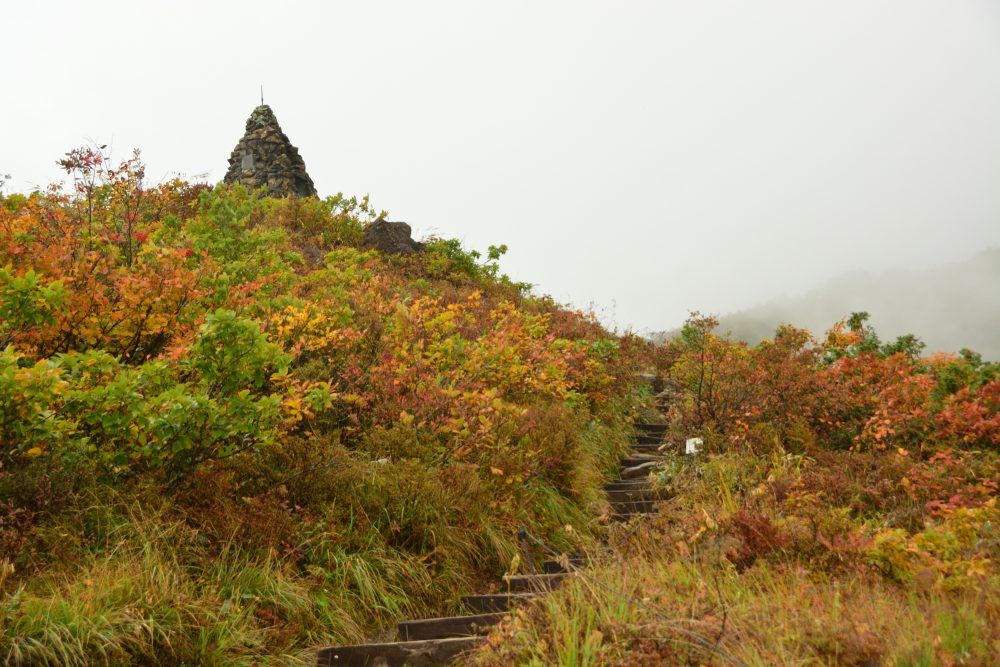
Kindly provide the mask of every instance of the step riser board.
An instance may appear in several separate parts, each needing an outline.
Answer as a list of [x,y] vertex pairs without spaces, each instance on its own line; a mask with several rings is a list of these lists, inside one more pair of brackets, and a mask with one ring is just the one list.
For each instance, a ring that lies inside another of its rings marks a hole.
[[642,423],[638,424],[635,424],[636,429],[640,434],[649,435],[663,435],[667,429],[667,425],[663,424],[655,424]]
[[607,484],[603,488],[604,491],[609,493],[617,491],[642,491],[654,488],[648,478],[639,478],[632,480],[622,480]]
[[566,578],[566,574],[557,573],[553,574],[531,575],[504,576],[501,586],[503,587],[504,592],[518,593],[523,592],[545,592],[553,589],[561,584]]
[[373,644],[321,649],[316,657],[320,667],[425,667],[439,666],[486,641],[484,637],[468,637],[451,639],[396,643]]
[[402,622],[397,625],[400,641],[411,641],[473,636],[486,634],[508,614],[502,613],[492,613],[467,616],[447,617],[415,620]]
[[640,500],[636,501],[611,502],[612,509],[615,514],[633,514],[638,512],[642,512],[646,513],[651,512],[655,509],[655,504],[659,501],[653,500]]
[[[563,568],[561,564],[556,561],[550,560],[542,562],[542,571],[546,574],[553,574],[566,573],[567,569]],[[584,559],[570,559],[569,563],[578,567],[586,567],[587,563]],[[569,571],[573,571],[571,567]]]
[[480,614],[502,612],[509,612],[512,606],[528,602],[536,596],[529,593],[521,593],[508,595],[504,594],[488,595],[480,595],[466,596],[462,598],[462,603],[464,607],[474,614]]

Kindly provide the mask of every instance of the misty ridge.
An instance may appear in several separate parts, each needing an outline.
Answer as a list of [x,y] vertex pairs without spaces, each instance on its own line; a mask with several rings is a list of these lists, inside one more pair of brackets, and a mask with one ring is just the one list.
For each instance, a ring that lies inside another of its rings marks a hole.
[[[965,348],[978,352],[989,360],[1000,360],[1000,247],[991,247],[966,260],[925,269],[898,269],[877,273],[859,270],[844,274],[800,296],[784,296],[754,307],[720,316],[718,331],[753,345],[772,337],[777,326],[786,323],[807,328],[818,338],[835,323],[853,312],[866,311],[871,314],[871,324],[885,341],[906,334],[914,334],[927,345],[925,353],[958,351]],[[655,338],[671,337],[675,332],[668,332]]]

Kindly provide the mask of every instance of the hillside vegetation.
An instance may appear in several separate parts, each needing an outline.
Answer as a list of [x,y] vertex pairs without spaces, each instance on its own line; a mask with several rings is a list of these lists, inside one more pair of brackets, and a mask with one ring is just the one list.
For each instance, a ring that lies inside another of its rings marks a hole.
[[99,151],[81,148],[62,160],[74,189],[0,196],[0,662],[18,665],[287,664],[317,645],[357,642],[403,616],[444,609],[479,580],[502,572],[517,553],[516,530],[523,525],[562,546],[592,540],[602,479],[627,439],[626,415],[636,399],[632,380],[647,343],[606,333],[593,319],[531,294],[498,272],[499,248],[482,257],[449,240],[434,240],[423,253],[405,258],[380,255],[362,247],[363,228],[378,216],[365,199],[272,199],[239,186],[214,188],[177,181],[149,187],[137,157],[115,166]]
[[[380,217],[364,198],[276,199],[243,188],[171,182],[147,186],[138,157],[113,166],[101,152],[81,148],[62,161],[74,188],[0,197],[0,662],[15,665],[255,665],[308,663],[316,646],[363,642],[404,617],[440,615],[457,609],[457,599],[525,563],[516,534],[521,527],[556,550],[590,552],[595,567],[501,624],[470,662],[486,665],[992,665],[1000,650],[1000,367],[971,351],[929,355],[912,334],[881,341],[865,313],[856,313],[818,338],[787,324],[753,347],[718,334],[716,320],[697,316],[663,346],[605,331],[590,317],[561,307],[499,273],[500,246],[482,256],[440,238],[412,256],[383,255],[363,247],[364,228]],[[656,369],[666,383],[667,460],[652,475],[667,499],[653,521],[615,525],[602,486],[633,439],[631,421],[658,417],[635,376]],[[702,452],[681,454],[684,439],[702,437]]]
[[653,522],[636,523],[613,536],[619,555],[598,557],[598,567],[507,623],[475,663],[485,665],[849,665],[866,666],[995,665],[1000,651],[1000,391],[1000,365],[984,363],[976,354],[920,356],[920,344],[912,335],[883,343],[860,312],[835,326],[820,341],[789,325],[754,347],[719,336],[712,318],[694,317],[677,338],[661,348],[660,366],[672,386],[668,442],[702,436],[704,450],[690,457],[676,448],[652,478],[670,496]]

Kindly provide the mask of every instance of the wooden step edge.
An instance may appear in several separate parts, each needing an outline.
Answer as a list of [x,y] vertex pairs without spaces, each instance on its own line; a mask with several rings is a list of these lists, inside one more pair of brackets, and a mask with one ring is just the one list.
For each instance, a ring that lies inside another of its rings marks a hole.
[[659,497],[661,495],[660,490],[655,488],[649,484],[641,485],[626,485],[603,488],[606,498],[610,500],[622,500]]
[[610,520],[619,523],[627,523],[638,517],[646,518],[647,517],[654,516],[658,513],[653,510],[648,511],[640,511],[625,513],[614,513],[610,515]]
[[561,573],[552,573],[517,575],[505,575],[502,579],[502,587],[511,592],[535,592],[552,590],[563,582],[568,575],[560,572]]
[[660,500],[660,492],[651,488],[637,488],[633,489],[619,489],[607,490],[606,494],[610,502],[614,503],[619,502],[642,501],[655,501]]
[[419,667],[429,667],[442,664],[482,644],[487,639],[481,636],[400,642],[364,644],[324,648],[317,651],[317,666],[322,667]]
[[616,480],[605,484],[602,488],[605,492],[624,490],[633,490],[652,489],[654,484],[646,477],[624,480]]
[[487,634],[491,628],[509,615],[504,612],[495,612],[483,614],[417,619],[404,621],[397,624],[398,635],[401,641],[412,641],[474,636]]
[[609,517],[612,522],[621,523],[626,523],[635,517],[649,518],[648,517],[658,516],[658,511],[654,509],[638,509],[633,511],[613,512]]
[[637,452],[633,451],[622,457],[622,460],[638,460],[642,462],[651,461],[660,461],[666,458],[663,454],[653,453]]
[[631,468],[646,463],[658,463],[666,459],[664,456],[649,455],[644,454],[640,455],[631,455],[624,457],[620,460],[620,467],[623,469]]
[[648,475],[657,467],[658,461],[649,461],[632,466],[623,467],[619,473],[620,479],[632,479],[648,477]]
[[648,472],[641,477],[626,478],[618,477],[610,479],[605,482],[605,486],[615,486],[630,485],[632,486],[646,484],[650,484],[649,474]]

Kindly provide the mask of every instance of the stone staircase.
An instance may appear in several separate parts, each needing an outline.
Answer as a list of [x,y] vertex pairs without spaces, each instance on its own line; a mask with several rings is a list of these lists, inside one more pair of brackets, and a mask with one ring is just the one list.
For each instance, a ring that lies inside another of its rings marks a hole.
[[[424,667],[444,665],[485,641],[485,635],[514,608],[550,591],[574,574],[566,570],[559,561],[549,560],[541,563],[541,573],[505,576],[500,583],[501,593],[464,596],[461,600],[462,606],[469,614],[464,615],[408,620],[397,624],[397,641],[322,648],[318,651],[317,660],[321,667],[341,666],[350,667]],[[631,452],[622,458],[618,477],[605,484],[614,520],[627,521],[634,517],[654,513],[657,498],[648,477],[658,461],[662,459],[666,426],[654,424],[636,424],[636,441]],[[582,557],[570,557],[568,561],[572,566],[583,567],[587,563]]]

